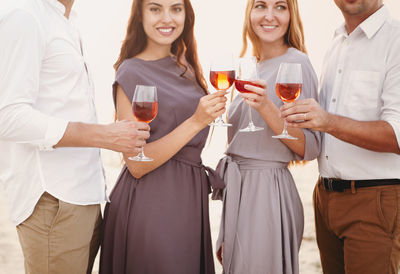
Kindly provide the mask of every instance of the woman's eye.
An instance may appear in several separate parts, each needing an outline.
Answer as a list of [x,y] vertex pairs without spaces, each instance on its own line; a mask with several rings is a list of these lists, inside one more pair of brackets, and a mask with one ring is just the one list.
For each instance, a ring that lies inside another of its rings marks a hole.
[[182,10],[182,8],[181,7],[178,7],[174,8],[174,11],[177,12],[181,12]]
[[265,5],[259,4],[258,4],[253,7],[256,9],[264,9],[265,7]]
[[276,9],[281,10],[285,10],[288,8],[284,5],[280,5],[276,7],[278,8]]
[[155,12],[157,12],[161,10],[157,7],[152,7],[151,6],[150,11]]

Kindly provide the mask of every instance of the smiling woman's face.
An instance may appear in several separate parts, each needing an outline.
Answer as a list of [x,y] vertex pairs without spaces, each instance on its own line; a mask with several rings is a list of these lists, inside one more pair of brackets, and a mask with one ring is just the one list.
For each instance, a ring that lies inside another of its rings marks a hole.
[[148,40],[148,44],[158,45],[159,46],[169,46],[183,33],[185,18],[185,9],[183,0],[145,0],[143,3],[143,17],[142,24]]
[[285,34],[287,32],[290,21],[290,15],[287,2],[286,0],[255,0],[250,15],[251,25],[255,34],[259,37],[260,41],[263,46],[268,44],[283,43]]

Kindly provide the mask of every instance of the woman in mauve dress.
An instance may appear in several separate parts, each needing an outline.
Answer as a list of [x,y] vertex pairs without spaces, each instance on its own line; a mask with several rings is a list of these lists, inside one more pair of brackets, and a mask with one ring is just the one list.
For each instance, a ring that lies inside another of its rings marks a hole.
[[207,90],[197,55],[193,30],[194,24],[194,13],[189,0],[134,0],[126,34],[118,61],[115,65],[117,71],[113,94],[118,120],[134,120],[131,103],[136,85],[149,85],[156,86],[158,94],[158,115],[151,123],[150,138],[144,148],[145,155],[155,160],[151,162],[136,162],[128,159],[129,155],[123,155],[125,163],[115,187],[110,196],[111,203],[106,205],[104,220],[104,237],[102,243],[100,266],[100,274],[129,274],[133,273],[148,274],[210,274],[215,272],[213,260],[208,208],[208,196],[210,192],[210,186],[224,188],[224,183],[213,171],[203,165],[200,156],[208,134],[208,124],[225,111],[225,92],[218,92],[207,96]]
[[[245,88],[255,93],[243,93],[235,97],[229,109],[229,122],[234,125],[228,130],[228,148],[225,157],[220,161],[218,169],[226,184],[226,188],[223,194],[223,212],[217,248],[217,256],[222,261],[224,273],[245,274],[299,274],[298,253],[302,239],[304,222],[303,207],[291,174],[288,169],[289,161],[312,160],[318,156],[320,149],[320,137],[318,133],[308,130],[288,128],[290,134],[299,140],[275,139],[271,136],[282,133],[283,124],[279,108],[282,104],[275,92],[275,82],[280,63],[300,63],[302,67],[303,86],[301,98],[311,97],[317,99],[317,78],[305,51],[303,31],[296,0],[248,0],[243,31],[243,44],[242,56],[246,53],[248,37],[253,45],[253,55],[257,58],[258,77],[262,79],[253,82],[268,87],[263,89],[248,84]],[[264,127],[263,131],[249,132],[238,132],[249,124],[248,106],[251,106],[252,115],[255,126]]]

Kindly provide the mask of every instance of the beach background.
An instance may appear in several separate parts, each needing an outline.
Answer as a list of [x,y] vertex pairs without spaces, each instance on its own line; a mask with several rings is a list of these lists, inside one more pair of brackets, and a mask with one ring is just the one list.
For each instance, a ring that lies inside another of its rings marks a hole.
[[[113,105],[111,95],[111,87],[114,77],[114,71],[112,67],[119,53],[121,42],[125,36],[126,25],[130,12],[131,0],[102,1],[88,0],[75,0],[74,9],[79,15],[77,24],[81,30],[86,49],[86,56],[96,87],[96,104],[100,123],[111,123],[113,119]],[[210,61],[217,54],[229,50],[235,55],[239,54],[241,46],[241,35],[245,0],[191,0],[196,13],[196,37],[198,42],[199,54],[206,75]],[[342,15],[335,5],[333,0],[299,0],[299,6],[304,26],[306,43],[309,55],[316,72],[319,75],[323,57],[335,30],[343,21]],[[316,161],[312,161],[303,166],[292,167],[291,170],[300,194],[303,204],[305,216],[305,226],[303,240],[300,251],[300,273],[309,274],[322,273],[320,266],[318,251],[315,240],[312,201],[312,191],[318,175],[318,169]],[[20,274],[24,273],[22,252],[19,246],[16,230],[9,218],[5,193],[0,186],[0,274]],[[215,128],[212,140],[207,145],[202,155],[205,165],[215,167],[218,161],[222,157],[226,147],[226,129],[220,128]],[[102,150],[102,155],[107,178],[108,189],[112,189],[121,168],[121,157],[116,153]],[[213,244],[217,238],[221,213],[221,201],[210,201],[210,214]],[[387,0],[385,2],[393,18],[400,19],[400,0]],[[18,5],[21,0],[0,0],[0,16],[13,6]],[[215,259],[217,274],[223,271]],[[1,158],[7,156],[0,151]],[[97,273],[97,263],[93,273]]]

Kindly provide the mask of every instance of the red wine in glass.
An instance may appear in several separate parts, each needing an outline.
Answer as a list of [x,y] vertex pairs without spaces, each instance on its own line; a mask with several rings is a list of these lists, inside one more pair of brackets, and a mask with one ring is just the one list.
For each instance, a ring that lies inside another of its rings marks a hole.
[[252,85],[258,87],[263,88],[262,86],[254,83],[250,81],[245,80],[241,80],[237,79],[235,81],[235,86],[236,90],[237,90],[242,93],[253,93],[253,92],[246,89],[245,88],[244,86],[247,85]]
[[220,91],[221,90],[226,90],[230,87],[231,87],[234,81],[235,77],[235,72],[234,70],[231,70],[227,71],[210,71],[210,82],[214,87],[216,89]]
[[[254,80],[259,78],[257,70],[257,60],[254,56],[249,58],[239,58],[239,66],[237,78],[235,80],[235,89],[242,93],[255,93],[246,89],[244,85],[251,85],[256,87],[263,88],[261,85],[254,83]],[[240,129],[239,132],[253,132],[260,131],[264,129],[263,127],[259,127],[254,124],[252,117],[252,107],[249,105],[247,105],[249,121],[247,127]]]
[[[294,101],[300,96],[302,88],[302,73],[301,64],[297,63],[281,63],[278,72],[276,82],[275,91],[277,95],[283,103],[289,103]],[[286,120],[284,120],[284,125],[282,133],[278,135],[272,136],[272,138],[288,139],[297,140],[297,138],[290,135],[287,130]]]
[[[137,85],[135,91],[132,102],[132,108],[133,114],[138,121],[149,123],[155,118],[158,112],[157,90],[155,86],[151,86]],[[133,157],[129,157],[128,159],[134,161],[152,161],[154,160],[144,155],[144,149],[143,146],[141,152],[137,156]]]
[[[209,79],[212,86],[218,91],[225,91],[229,89],[233,85],[235,77],[235,67],[232,54],[223,53],[215,57],[215,59],[211,61]],[[227,123],[226,124],[222,118],[221,114],[215,121],[209,124],[213,126],[222,126],[220,127],[232,126],[231,124]]]
[[142,122],[149,123],[155,118],[158,112],[158,102],[133,102],[132,107],[134,115],[137,120]]
[[276,83],[276,87],[275,90],[278,97],[284,102],[285,102],[289,103],[295,101],[300,95],[302,88],[302,84],[300,83]]

